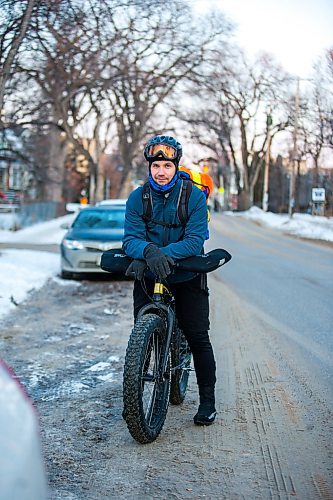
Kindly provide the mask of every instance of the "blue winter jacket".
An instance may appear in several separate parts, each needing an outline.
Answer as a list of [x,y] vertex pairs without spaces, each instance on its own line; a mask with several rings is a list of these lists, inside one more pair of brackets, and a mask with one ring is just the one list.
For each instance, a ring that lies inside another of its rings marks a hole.
[[[152,220],[146,223],[143,219],[142,187],[137,188],[129,197],[126,205],[125,228],[123,243],[123,248],[126,254],[135,259],[144,259],[143,254],[145,247],[152,242],[175,260],[183,259],[190,256],[199,255],[203,252],[203,247],[208,228],[206,197],[201,190],[194,186],[191,192],[188,205],[188,213],[189,217],[185,227],[170,228],[153,222],[153,219],[174,224],[180,224],[177,212],[177,206],[183,180],[178,179],[173,189],[167,194],[151,191],[152,196]],[[178,272],[168,277],[168,282],[186,281],[193,278],[195,274],[187,272]]]

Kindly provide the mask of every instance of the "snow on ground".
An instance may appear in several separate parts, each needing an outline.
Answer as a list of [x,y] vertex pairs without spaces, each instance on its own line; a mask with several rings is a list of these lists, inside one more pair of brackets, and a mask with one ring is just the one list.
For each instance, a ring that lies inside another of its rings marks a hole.
[[[15,308],[15,304],[24,301],[29,291],[42,287],[50,277],[56,279],[60,269],[60,260],[59,255],[48,252],[11,249],[0,249],[0,274],[1,278],[0,301],[0,318]],[[329,218],[302,214],[294,214],[291,220],[287,214],[266,213],[257,207],[253,207],[245,212],[224,212],[229,216],[245,217],[276,229],[302,237],[313,239],[319,239],[327,241],[333,241],[333,217]],[[0,230],[0,243],[13,244],[17,243],[36,244],[59,244],[66,230],[60,227],[62,223],[70,223],[76,214],[71,214],[63,217],[29,227],[16,232]],[[59,279],[59,283],[67,284],[68,282]]]
[[0,230],[0,243],[16,243],[39,244],[60,244],[63,236],[66,232],[66,230],[61,228],[61,224],[70,224],[73,220],[76,214],[70,214],[59,218],[29,226],[18,231]]
[[304,214],[296,213],[290,218],[288,214],[275,214],[271,212],[265,212],[257,207],[253,207],[246,212],[225,212],[226,215],[244,217],[258,222],[262,224],[300,237],[328,241],[333,241],[333,217],[313,216],[309,214]]
[[[60,269],[60,258],[58,254],[41,251],[10,249],[0,249],[0,274],[1,278],[0,299],[0,318],[14,309],[20,303],[26,299],[29,291],[42,287],[49,278],[58,276]],[[66,231],[59,226],[64,223],[70,223],[75,215],[71,214],[63,217],[31,226],[15,232],[4,230],[0,230],[0,243],[51,244],[59,244]],[[59,282],[66,284],[68,283],[59,279]]]
[[0,316],[9,312],[16,307],[16,305],[24,300],[30,290],[42,287],[50,276],[55,275],[59,272],[59,255],[50,253],[37,251],[11,249],[1,251],[0,258],[0,272],[1,278],[0,301]]

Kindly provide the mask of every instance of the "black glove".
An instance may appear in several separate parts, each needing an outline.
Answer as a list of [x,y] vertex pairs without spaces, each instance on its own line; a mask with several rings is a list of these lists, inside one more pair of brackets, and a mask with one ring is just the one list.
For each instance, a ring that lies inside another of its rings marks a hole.
[[175,264],[174,260],[169,256],[162,252],[157,246],[153,244],[149,244],[144,250],[143,254],[149,268],[154,275],[158,278],[162,280],[166,278],[171,272],[170,265],[174,266]]
[[130,277],[134,275],[135,279],[138,280],[142,280],[144,276],[145,271],[147,267],[146,261],[142,260],[134,259],[128,267],[125,273],[126,276]]

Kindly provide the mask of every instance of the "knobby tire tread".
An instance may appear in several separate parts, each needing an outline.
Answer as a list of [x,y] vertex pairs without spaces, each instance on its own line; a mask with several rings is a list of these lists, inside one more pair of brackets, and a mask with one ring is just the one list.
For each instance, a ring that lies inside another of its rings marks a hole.
[[[124,410],[123,415],[130,433],[135,440],[143,444],[149,443],[155,440],[159,434],[165,421],[168,406],[170,387],[170,377],[166,392],[165,403],[160,411],[158,425],[153,429],[148,428],[142,411],[141,392],[140,387],[142,383],[141,379],[142,369],[146,348],[148,343],[147,339],[151,336],[156,329],[160,331],[161,339],[165,332],[165,327],[164,320],[159,316],[155,314],[146,314],[136,322],[131,334],[126,352],[123,382],[123,394]],[[170,360],[167,367],[170,371]]]

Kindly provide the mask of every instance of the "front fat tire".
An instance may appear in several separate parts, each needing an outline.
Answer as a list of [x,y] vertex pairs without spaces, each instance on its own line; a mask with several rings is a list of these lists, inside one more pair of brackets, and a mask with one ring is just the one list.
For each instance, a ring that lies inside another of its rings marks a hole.
[[156,375],[158,367],[158,362],[164,354],[166,329],[165,320],[155,314],[146,314],[136,322],[129,340],[125,358],[123,382],[123,400],[124,408],[123,415],[130,433],[135,440],[142,444],[151,443],[157,438],[164,424],[168,407],[170,388],[170,361],[169,357],[164,376],[158,379]]

